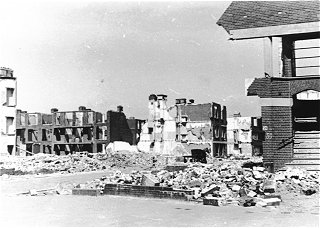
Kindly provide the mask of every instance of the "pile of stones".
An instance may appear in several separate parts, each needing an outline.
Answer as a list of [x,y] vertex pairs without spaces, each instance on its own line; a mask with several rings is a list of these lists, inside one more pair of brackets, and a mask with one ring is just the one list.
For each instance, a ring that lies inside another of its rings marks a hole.
[[279,193],[286,193],[288,192],[307,195],[311,195],[316,193],[319,192],[319,185],[320,181],[318,172],[308,172],[305,170],[297,168],[289,168],[285,171],[282,171],[275,173],[275,179],[277,182],[277,188]]
[[[281,195],[294,188],[302,194],[310,195],[319,191],[319,175],[316,173],[312,173],[299,169],[290,169],[273,174],[266,171],[264,167],[258,166],[253,166],[250,168],[246,168],[248,162],[243,162],[228,160],[221,160],[211,164],[196,163],[190,164],[184,169],[178,171],[156,170],[149,172],[145,172],[133,171],[129,174],[125,174],[119,171],[114,172],[113,175],[104,177],[78,186],[79,188],[88,189],[103,189],[105,184],[121,184],[144,185],[167,187],[172,187],[173,189],[190,190],[194,192],[192,199],[193,200],[209,205],[214,205],[218,206],[231,204],[245,206],[276,206],[280,204],[281,200]],[[148,179],[148,181],[143,183],[143,179]]]

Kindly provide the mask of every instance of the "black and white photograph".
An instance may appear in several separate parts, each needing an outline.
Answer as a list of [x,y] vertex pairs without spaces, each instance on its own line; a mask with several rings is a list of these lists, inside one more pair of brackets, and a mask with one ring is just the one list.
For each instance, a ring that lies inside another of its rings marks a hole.
[[213,1],[63,0],[0,0],[0,227],[319,227],[320,196],[320,1]]

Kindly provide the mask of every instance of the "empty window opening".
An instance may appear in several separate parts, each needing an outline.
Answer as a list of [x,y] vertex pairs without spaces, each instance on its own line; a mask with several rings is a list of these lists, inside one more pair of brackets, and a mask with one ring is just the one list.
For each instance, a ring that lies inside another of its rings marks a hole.
[[12,88],[7,88],[7,99],[6,103],[7,101],[7,106],[15,106],[14,91],[14,89]]
[[42,124],[46,124],[51,125],[52,123],[52,114],[42,114]]
[[21,114],[20,117],[20,124],[21,126],[25,126],[25,114]]
[[7,145],[7,150],[9,155],[12,155],[14,146],[12,145]]
[[36,114],[29,114],[28,117],[28,123],[29,127],[31,125],[38,125],[38,115]]
[[308,95],[307,91],[301,93],[294,96],[293,102],[293,106],[292,110],[293,114],[294,130],[297,131],[319,131],[320,129],[320,99],[316,99],[318,95],[315,94],[317,93],[311,93],[314,95]]
[[15,133],[14,124],[14,117],[6,117],[6,133],[9,134],[13,134]]

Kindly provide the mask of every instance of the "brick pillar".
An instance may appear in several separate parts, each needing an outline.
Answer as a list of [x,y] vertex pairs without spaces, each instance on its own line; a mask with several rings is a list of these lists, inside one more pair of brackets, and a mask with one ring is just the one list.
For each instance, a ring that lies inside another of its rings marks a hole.
[[291,106],[262,106],[262,121],[263,129],[265,132],[265,140],[263,143],[263,163],[273,162],[275,171],[282,167],[287,163],[291,161],[293,152],[293,143],[292,139],[293,135],[292,122],[292,113]]

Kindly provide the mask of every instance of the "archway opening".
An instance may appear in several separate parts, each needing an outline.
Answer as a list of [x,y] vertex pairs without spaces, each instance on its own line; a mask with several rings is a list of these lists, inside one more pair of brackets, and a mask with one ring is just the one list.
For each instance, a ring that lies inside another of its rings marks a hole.
[[292,109],[293,117],[293,130],[296,131],[320,131],[320,92],[312,90],[308,90],[299,93],[293,96],[293,105]]

